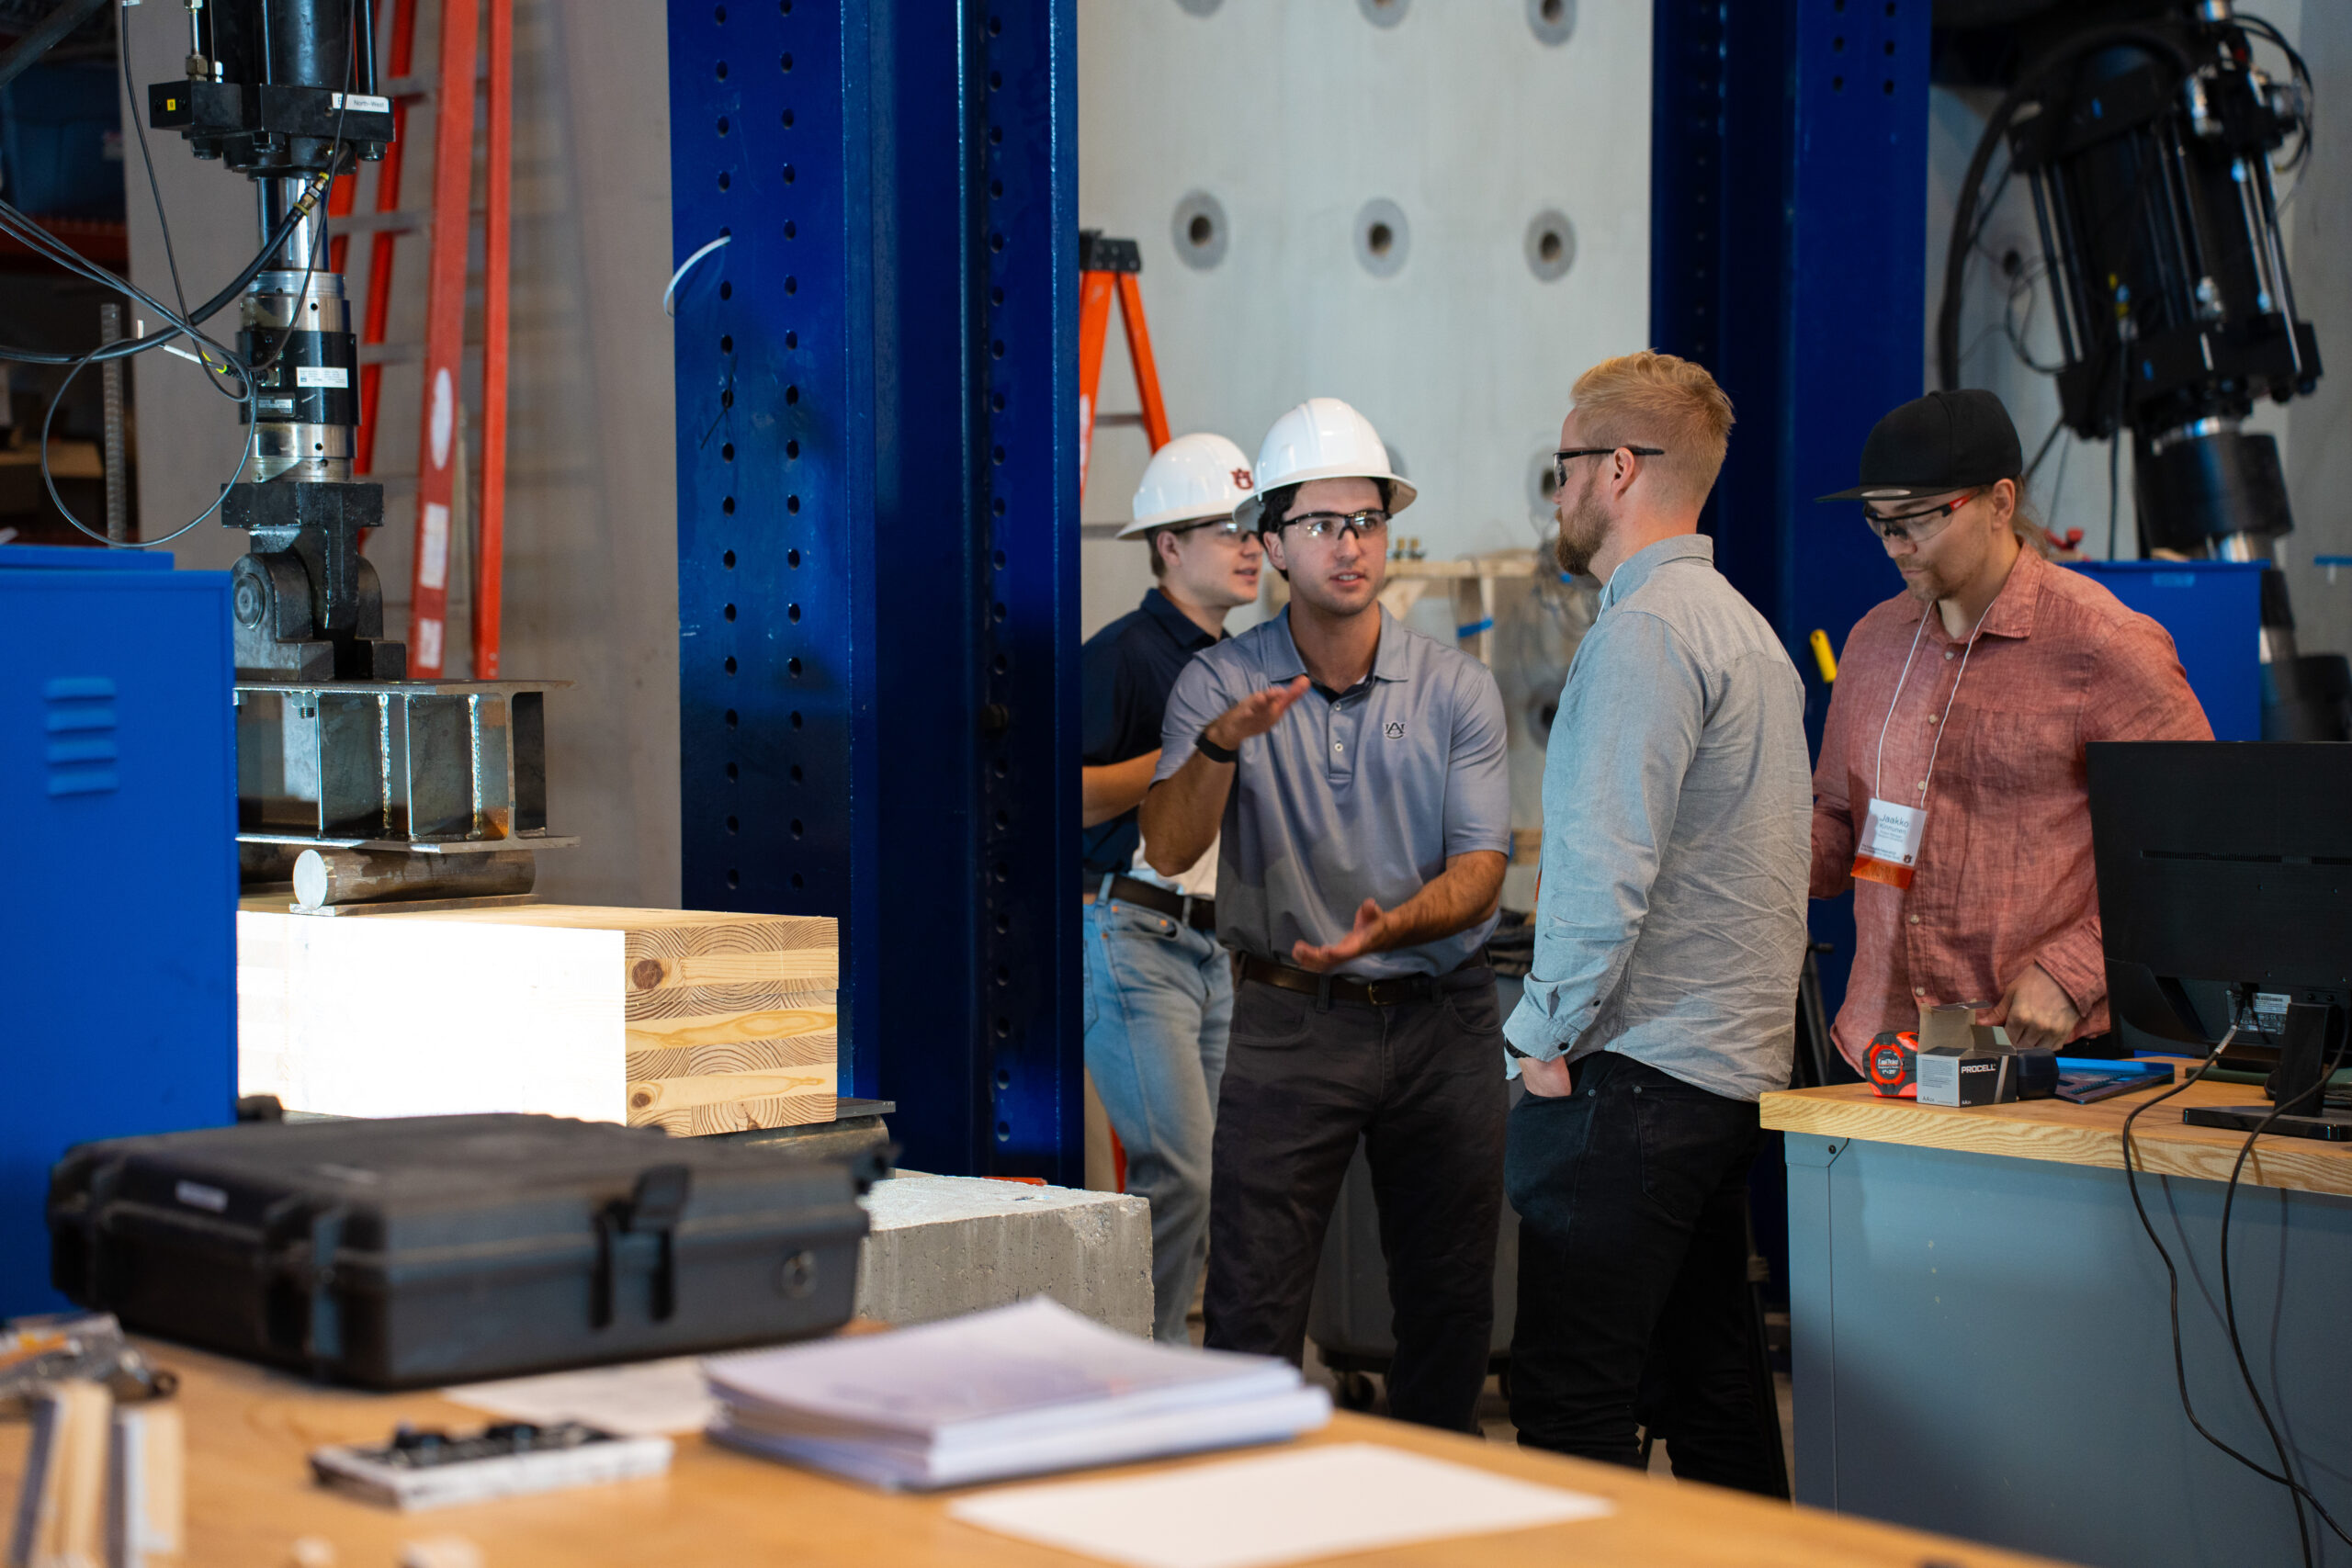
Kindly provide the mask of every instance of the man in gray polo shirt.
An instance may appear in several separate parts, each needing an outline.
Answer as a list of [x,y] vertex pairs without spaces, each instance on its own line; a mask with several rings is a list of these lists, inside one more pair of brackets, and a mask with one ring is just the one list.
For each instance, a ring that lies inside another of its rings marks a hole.
[[1758,1096],[1788,1085],[1811,863],[1810,781],[1800,680],[1773,629],[1716,570],[1697,519],[1724,457],[1732,406],[1704,368],[1647,352],[1602,362],[1577,380],[1557,455],[1560,567],[1602,579],[1601,609],[1573,660],[1548,748],[1544,786],[1544,836],[1532,968],[1506,1031],[1528,1094],[1510,1113],[1507,1190],[1522,1223],[1511,1373],[1511,1416],[1524,1445],[1637,1466],[1635,1398],[1646,1383],[1678,1477],[1777,1493],[1777,1414],[1754,1398],[1746,1272],[1747,1171],[1758,1140]]
[[1493,676],[1477,661],[1406,628],[1379,607],[1390,514],[1413,500],[1368,422],[1339,400],[1317,398],[1283,416],[1261,448],[1256,524],[1292,594],[1284,613],[1194,657],[1170,694],[1155,784],[1140,810],[1148,856],[1158,870],[1189,864],[1221,830],[1217,935],[1244,956],[1215,1131],[1205,1313],[1209,1346],[1300,1358],[1324,1232],[1360,1134],[1364,1138],[1379,1210],[1397,1344],[1387,1395],[1395,1416],[1456,1430],[1470,1429],[1488,1364],[1506,1088],[1497,1068],[1501,1021],[1483,943],[1492,929],[1510,840],[1504,712]]

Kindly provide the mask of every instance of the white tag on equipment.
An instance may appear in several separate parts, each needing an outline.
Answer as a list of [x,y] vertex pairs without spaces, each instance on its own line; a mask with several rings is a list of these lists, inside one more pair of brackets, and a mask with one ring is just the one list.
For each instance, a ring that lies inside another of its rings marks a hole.
[[1899,888],[1907,888],[1912,880],[1924,831],[1925,808],[1906,807],[1874,797],[1870,803],[1851,869],[1852,876],[1879,882]]

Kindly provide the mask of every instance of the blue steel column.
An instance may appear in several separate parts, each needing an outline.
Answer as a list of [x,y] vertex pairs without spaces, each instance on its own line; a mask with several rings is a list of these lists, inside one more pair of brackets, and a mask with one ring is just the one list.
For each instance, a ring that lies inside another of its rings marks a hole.
[[990,0],[985,5],[984,217],[987,291],[984,423],[988,459],[986,549],[979,830],[987,863],[980,958],[993,1113],[991,1169],[1078,1185],[1084,1179],[1078,840],[1080,765],[1076,669],[1080,643],[1076,0]]
[[[1929,0],[1657,0],[1654,9],[1651,340],[1709,366],[1734,400],[1739,423],[1705,523],[1725,573],[1778,628],[1808,684],[1808,721],[1816,745],[1827,699],[1806,641],[1817,627],[1839,649],[1856,620],[1900,583],[1849,506],[1816,506],[1812,497],[1850,485],[1863,439],[1881,414],[1924,390]],[[1838,947],[1822,966],[1831,1012],[1842,997],[1853,939],[1849,899],[1815,906],[1815,936]]]
[[843,920],[843,1089],[899,1102],[892,1124],[910,1166],[1078,1179],[1081,1142],[1074,839],[1076,811],[1075,100],[1073,0],[850,0],[673,1],[671,10],[674,254],[681,260],[722,231],[733,239],[680,285],[677,330],[684,898],[689,906],[835,914]]

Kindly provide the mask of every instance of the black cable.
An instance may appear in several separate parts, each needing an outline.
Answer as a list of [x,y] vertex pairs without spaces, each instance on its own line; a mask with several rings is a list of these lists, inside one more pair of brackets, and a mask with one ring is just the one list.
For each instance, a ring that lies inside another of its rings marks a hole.
[[[2230,1228],[2235,1196],[2244,1168],[2258,1138],[2282,1115],[2315,1094],[2324,1099],[2324,1089],[2342,1063],[2346,1046],[2342,1039],[2324,1063],[2315,1082],[2285,1101],[2275,1102],[2269,1113],[2247,1134],[2226,1186],[2220,1236],[2220,1266],[2226,1326],[2231,1346],[2245,1385],[2274,1448],[2281,1472],[2291,1477],[2294,1473],[2288,1450],[2247,1361],[2236,1318],[2230,1260]],[[2300,1535],[2303,1535],[2305,1562],[2312,1561],[2303,1513],[2303,1498],[2307,1489],[2298,1482],[2290,1492]]]
[[2305,59],[2275,25],[2266,18],[2249,14],[2240,14],[2232,18],[2242,28],[2253,31],[2279,49],[2288,59],[2291,73],[2303,96],[2303,114],[2297,146],[2286,164],[2280,166],[2282,172],[2297,172],[2308,159],[2312,151],[2313,130],[2311,121],[2313,78]]
[[2290,1488],[2308,1503],[2333,1532],[2350,1545],[2352,1538],[2307,1488],[2291,1475],[2274,1472],[2223,1440],[2206,1427],[2194,1409],[2186,1377],[2184,1350],[2179,1320],[2179,1280],[2177,1266],[2157,1235],[2137,1187],[2132,1139],[2132,1126],[2145,1111],[2186,1091],[2214,1067],[2241,1030],[2233,1023],[2202,1064],[2178,1085],[2135,1106],[2124,1120],[2121,1143],[2127,1187],[2136,1213],[2168,1277],[2168,1313],[2177,1391],[2185,1416],[2198,1435],[2217,1450],[2267,1481]]
[[[103,344],[85,355],[51,360],[71,365],[44,412],[39,461],[45,490],[65,521],[84,536],[113,547],[153,548],[176,540],[217,513],[252,460],[258,426],[255,384],[258,374],[279,363],[296,328],[291,321],[269,357],[257,366],[198,331],[193,321],[213,313],[243,290],[314,209],[321,210],[317,237],[310,248],[297,300],[306,296],[328,240],[322,203],[348,152],[344,143],[356,46],[356,0],[352,0],[347,13],[346,52],[335,128],[329,147],[329,164],[266,240],[264,248],[232,288],[207,303],[203,316],[188,318],[175,260],[170,265],[179,312],[171,310],[140,288],[89,261],[43,230],[34,247],[69,269],[152,307],[173,329],[116,345]],[[69,508],[58,491],[49,458],[49,438],[58,409],[74,380],[93,360],[127,356],[185,334],[198,345],[198,361],[212,384],[232,369],[239,376],[246,434],[239,463],[212,502],[192,519],[157,539],[135,541],[115,540],[88,527]],[[171,254],[168,226],[141,122],[138,122],[139,139],[169,258]],[[0,200],[0,227],[39,230],[31,220]],[[127,91],[130,85],[127,28],[118,26],[117,38]],[[202,352],[209,345],[222,355],[219,368]]]
[[2064,427],[2064,419],[2063,412],[2052,424],[2032,459],[2024,470],[2021,486],[2029,485]]
[[[127,102],[131,107],[130,116],[153,206],[172,281],[175,301],[183,319],[187,318],[188,309],[169,223],[145,130],[144,117],[138,111],[138,96],[130,66],[127,18],[117,17],[118,58]],[[222,379],[228,367],[216,368],[208,361],[200,361],[207,373],[207,383],[226,397],[238,398],[238,392]]]

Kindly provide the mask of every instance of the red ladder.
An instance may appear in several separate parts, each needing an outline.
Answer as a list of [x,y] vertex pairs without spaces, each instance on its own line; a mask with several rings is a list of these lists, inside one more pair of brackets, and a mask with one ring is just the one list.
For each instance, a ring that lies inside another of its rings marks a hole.
[[[430,233],[408,669],[413,677],[434,678],[443,674],[462,356],[478,44],[483,6],[488,13],[487,152],[481,470],[471,630],[475,678],[491,680],[498,674],[503,621],[503,531],[507,427],[513,49],[511,0],[442,0],[438,72],[431,86],[413,75],[417,14],[424,0],[390,0],[391,56],[386,86],[393,103],[395,138],[378,170],[373,214],[353,225],[373,232],[361,337],[360,404],[354,471],[373,473],[379,400],[390,304],[394,243],[400,233],[423,225]],[[409,105],[428,96],[434,100],[435,132],[431,204],[420,213],[400,208]],[[355,176],[345,177],[331,197],[330,217],[348,217],[356,201]],[[334,241],[330,265],[342,272],[349,241],[340,234]]]

